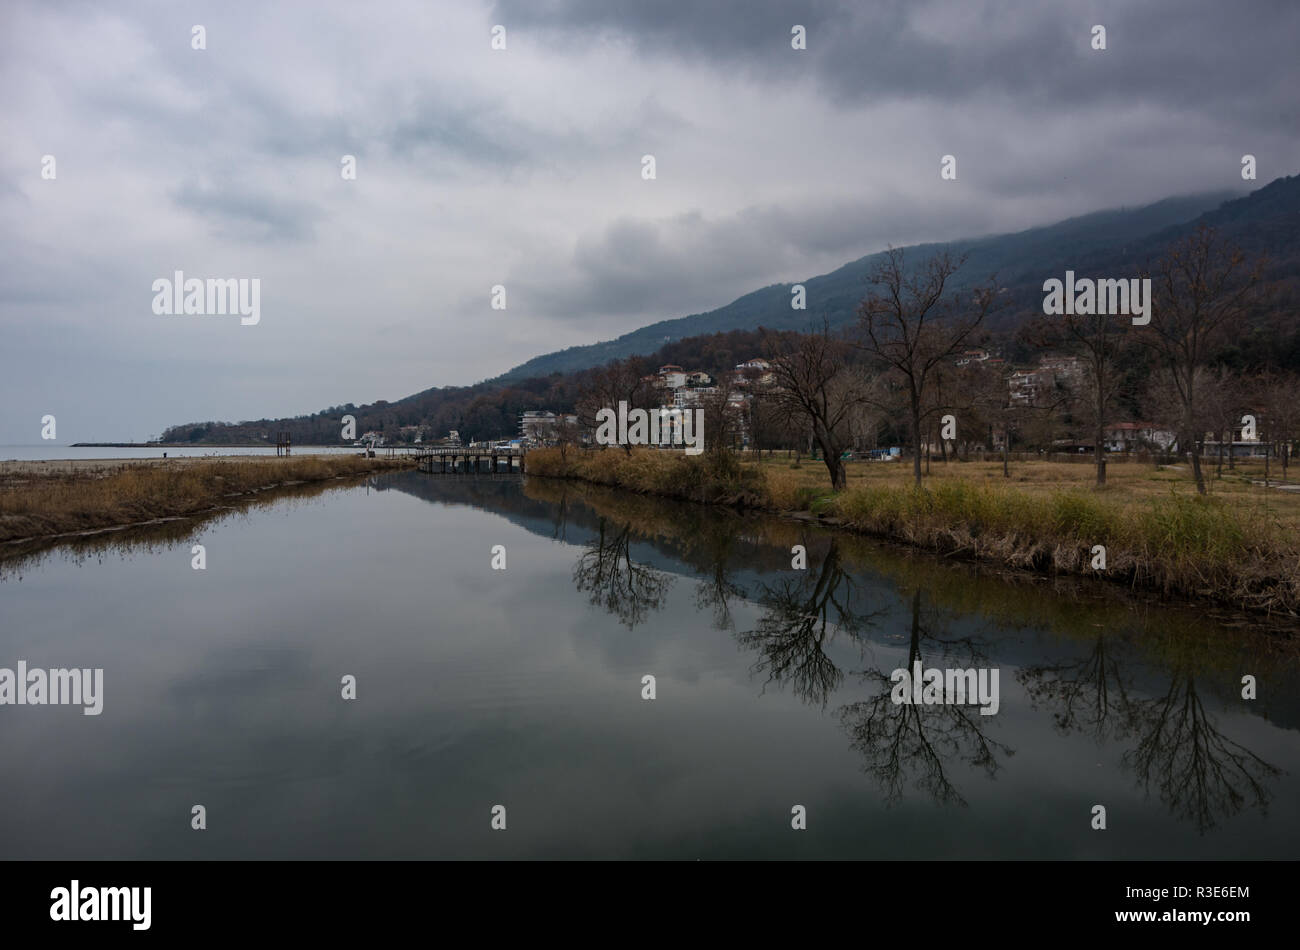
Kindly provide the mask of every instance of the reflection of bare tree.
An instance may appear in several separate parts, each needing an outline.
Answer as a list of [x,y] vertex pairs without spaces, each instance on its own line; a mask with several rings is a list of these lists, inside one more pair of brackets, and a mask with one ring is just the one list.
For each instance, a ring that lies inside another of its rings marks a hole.
[[703,520],[692,526],[691,548],[700,547],[709,568],[701,569],[702,579],[696,584],[696,606],[699,611],[709,610],[712,614],[712,624],[715,629],[724,631],[732,629],[731,601],[745,596],[745,589],[732,581],[730,567],[737,538],[734,523]]
[[573,576],[577,590],[590,594],[590,602],[613,614],[630,629],[644,620],[646,612],[661,608],[665,594],[672,582],[672,578],[648,566],[633,562],[630,555],[632,532],[629,523],[613,528],[605,517],[600,517],[597,538],[589,543],[575,566]]
[[1099,742],[1109,738],[1121,738],[1131,730],[1130,700],[1120,673],[1118,646],[1114,638],[1104,633],[1098,636],[1093,648],[1083,659],[1069,663],[1025,667],[1017,675],[1034,705],[1050,703],[1060,708],[1052,714],[1056,727],[1063,735],[1074,732],[1089,733]]
[[1089,654],[1077,662],[1026,668],[1020,676],[1034,704],[1047,702],[1059,707],[1052,716],[1062,733],[1091,733],[1099,742],[1136,736],[1136,744],[1123,754],[1122,765],[1132,769],[1141,787],[1154,790],[1175,817],[1195,821],[1202,834],[1216,825],[1219,819],[1236,814],[1248,800],[1264,812],[1270,797],[1266,782],[1281,772],[1220,732],[1204,708],[1191,670],[1175,670],[1163,696],[1146,699],[1133,699],[1121,675],[1119,646],[1113,637],[1101,633]]
[[568,490],[562,490],[553,507],[552,526],[552,539],[564,542],[568,540],[567,530],[570,504]]
[[733,626],[730,603],[733,599],[744,596],[744,589],[730,580],[727,557],[714,559],[711,572],[707,579],[699,582],[696,589],[696,604],[698,609],[712,611],[712,624],[716,630],[729,630]]
[[[847,705],[840,710],[841,721],[853,740],[852,747],[866,758],[865,771],[879,783],[889,804],[897,803],[910,783],[923,791],[939,804],[967,804],[947,775],[944,763],[953,758],[985,771],[993,779],[1001,766],[997,755],[1012,756],[1015,751],[984,734],[984,718],[975,706],[895,704],[892,699],[890,672],[875,670],[862,673],[864,680],[878,684],[878,694],[870,700]],[[938,635],[935,622],[922,616],[920,589],[913,595],[907,667],[922,659],[923,645],[933,645],[946,659],[957,646],[964,646],[970,656],[966,666],[974,666],[983,655],[973,638],[944,639]]]
[[778,585],[765,585],[761,601],[765,611],[756,629],[737,635],[741,645],[759,650],[762,655],[752,671],[767,674],[767,683],[790,683],[793,691],[807,702],[820,704],[824,709],[830,693],[842,682],[843,673],[825,653],[824,649],[837,630],[858,637],[871,617],[854,613],[849,602],[854,586],[843,567],[837,539],[832,539],[828,552],[819,569],[802,572],[798,579],[788,579]]
[[1140,784],[1149,790],[1154,783],[1160,798],[1176,818],[1194,820],[1202,834],[1215,826],[1219,817],[1232,817],[1248,799],[1264,813],[1270,797],[1266,782],[1282,772],[1218,731],[1206,712],[1190,672],[1180,671],[1174,676],[1164,696],[1133,703],[1139,738],[1138,744],[1124,755],[1124,764],[1133,769]]

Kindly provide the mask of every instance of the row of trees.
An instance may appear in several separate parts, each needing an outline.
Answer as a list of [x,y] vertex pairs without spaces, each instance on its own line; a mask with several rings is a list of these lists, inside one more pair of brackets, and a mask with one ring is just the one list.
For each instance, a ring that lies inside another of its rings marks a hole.
[[1105,429],[1116,420],[1124,368],[1135,348],[1143,349],[1156,372],[1149,381],[1146,404],[1154,421],[1167,422],[1177,435],[1178,449],[1189,457],[1198,492],[1205,492],[1202,454],[1205,431],[1229,433],[1241,423],[1242,410],[1260,408],[1260,420],[1281,443],[1294,439],[1297,388],[1294,377],[1265,376],[1248,382],[1213,364],[1215,355],[1229,342],[1253,308],[1262,306],[1259,261],[1251,261],[1204,226],[1170,249],[1141,276],[1152,281],[1152,318],[1147,326],[1134,326],[1127,314],[1069,315],[1036,320],[1028,331],[1038,344],[1078,356],[1082,377],[1063,381],[1030,399],[1016,398],[1000,372],[954,366],[956,355],[977,341],[984,322],[1002,303],[995,279],[976,285],[956,281],[965,259],[940,252],[910,267],[901,250],[891,250],[868,278],[870,290],[858,309],[858,326],[836,333],[827,325],[806,334],[768,334],[766,342],[776,385],[765,397],[790,426],[805,430],[820,450],[835,490],[846,484],[842,455],[865,422],[898,429],[890,420],[905,420],[915,484],[921,485],[923,446],[935,420],[944,415],[1005,433],[1004,446],[1009,446],[1012,431],[1026,431],[1038,419],[1091,424],[1098,486],[1105,483]]
[[[1294,375],[1264,374],[1243,360],[1240,329],[1248,316],[1263,314],[1261,262],[1250,260],[1204,227],[1170,249],[1144,274],[1153,284],[1152,323],[1136,328],[1125,315],[1070,315],[1055,317],[1012,312],[1021,328],[1014,338],[994,338],[1014,360],[1051,350],[1077,356],[1082,374],[1058,378],[1029,398],[1011,396],[1003,373],[989,364],[953,365],[961,349],[989,343],[988,319],[1017,297],[991,280],[973,285],[960,272],[965,260],[942,253],[908,261],[901,250],[890,251],[868,277],[869,291],[858,308],[856,324],[801,333],[740,330],[670,343],[653,355],[613,361],[607,366],[547,377],[428,390],[394,403],[338,406],[300,418],[176,426],[164,433],[165,441],[257,441],[264,433],[287,430],[298,445],[338,443],[342,416],[354,415],[358,432],[377,430],[394,440],[400,427],[420,425],[434,438],[454,429],[467,441],[515,435],[523,411],[539,409],[578,414],[580,428],[593,428],[596,410],[623,402],[653,409],[664,397],[647,379],[665,361],[708,372],[718,381],[714,392],[702,399],[709,451],[728,451],[743,428],[753,448],[818,449],[834,487],[844,487],[843,451],[885,440],[909,445],[914,479],[920,484],[925,446],[949,451],[938,421],[949,413],[958,420],[959,445],[991,444],[997,432],[1007,454],[1011,444],[1049,446],[1060,437],[1095,446],[1097,483],[1105,483],[1105,429],[1116,420],[1137,415],[1177,431],[1179,450],[1188,454],[1198,489],[1204,492],[1203,441],[1206,431],[1230,435],[1245,414],[1257,415],[1260,435],[1283,444],[1294,438],[1299,403]],[[731,367],[758,354],[771,362],[774,385],[736,378]],[[749,395],[740,410],[732,397],[738,390]],[[1267,320],[1249,321],[1257,331]]]

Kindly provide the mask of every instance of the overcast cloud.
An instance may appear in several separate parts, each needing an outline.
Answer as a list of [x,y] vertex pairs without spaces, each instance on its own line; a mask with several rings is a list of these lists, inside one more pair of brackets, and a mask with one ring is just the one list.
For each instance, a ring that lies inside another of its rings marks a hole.
[[[493,3],[9,3],[0,6],[0,443],[37,443],[42,414],[57,414],[60,441],[147,438],[171,423],[300,413],[488,378],[542,352],[616,336],[649,322],[712,309],[762,285],[811,277],[885,246],[1019,229],[1083,212],[1241,186],[1240,156],[1257,156],[1260,184],[1300,170],[1299,4],[1279,2],[859,2],[522,0]],[[155,316],[151,282],[179,270],[188,276],[261,278],[261,323],[242,327],[237,316]],[[958,181],[939,180],[941,155],[957,156]],[[508,310],[489,308],[492,285],[506,285]],[[1092,24],[1106,25],[1107,51],[1090,49]],[[806,26],[808,50],[790,49],[791,25]],[[506,26],[507,50],[489,49],[492,25]],[[656,156],[657,180],[641,180],[641,156]],[[342,155],[357,156],[357,180],[340,177]],[[206,50],[191,49],[192,25],[206,27]],[[55,156],[57,179],[41,179],[42,155]]]

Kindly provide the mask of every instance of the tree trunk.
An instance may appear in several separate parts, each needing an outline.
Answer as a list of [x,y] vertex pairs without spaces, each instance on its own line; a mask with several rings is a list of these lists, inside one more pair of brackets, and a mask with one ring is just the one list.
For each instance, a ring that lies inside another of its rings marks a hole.
[[844,463],[839,457],[838,453],[834,454],[828,453],[826,457],[826,465],[831,479],[833,491],[840,492],[846,487],[846,475]]
[[846,473],[844,464],[840,457],[841,451],[838,447],[830,443],[830,438],[823,438],[819,433],[816,441],[822,452],[824,463],[828,471],[833,491],[842,491],[846,485]]
[[1096,478],[1096,487],[1100,488],[1106,485],[1106,463],[1104,439],[1104,426],[1099,421],[1096,433],[1095,452]]
[[1194,439],[1192,442],[1192,467],[1198,494],[1205,495],[1206,491],[1204,476],[1202,471],[1201,458],[1201,441]]
[[1004,444],[1002,456],[1004,478],[1009,478],[1009,431],[1004,433]]
[[914,481],[915,487],[919,489],[922,483],[921,460],[921,445],[920,418],[919,405],[914,397],[911,407],[911,417],[914,446],[913,457]]

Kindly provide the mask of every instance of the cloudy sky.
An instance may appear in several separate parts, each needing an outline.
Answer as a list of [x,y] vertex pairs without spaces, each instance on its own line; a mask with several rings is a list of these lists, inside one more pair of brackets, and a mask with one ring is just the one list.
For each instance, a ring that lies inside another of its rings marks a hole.
[[[1259,184],[1300,170],[1299,4],[1181,0],[1082,2],[675,0],[543,0],[382,2],[4,3],[0,16],[0,444],[39,443],[41,415],[56,414],[59,442],[148,438],[174,422],[302,413],[488,378],[542,352],[613,337],[649,322],[712,309],[762,285],[806,278],[887,246],[1024,228],[1082,212],[1240,186],[1241,155],[1257,156]],[[261,322],[244,327],[237,316],[156,316],[151,283],[179,269],[188,277],[260,278]],[[940,181],[941,155],[957,157],[957,181]],[[356,155],[356,180],[341,177],[341,156]],[[1091,49],[1093,25],[1106,26],[1106,51]],[[807,50],[791,49],[793,25],[806,27]],[[506,286],[506,310],[489,306],[494,284]],[[505,27],[506,50],[491,49],[493,26]],[[642,179],[644,154],[655,156],[657,178]],[[193,26],[205,27],[206,49],[192,49]],[[55,179],[41,177],[45,155],[55,156]]]

